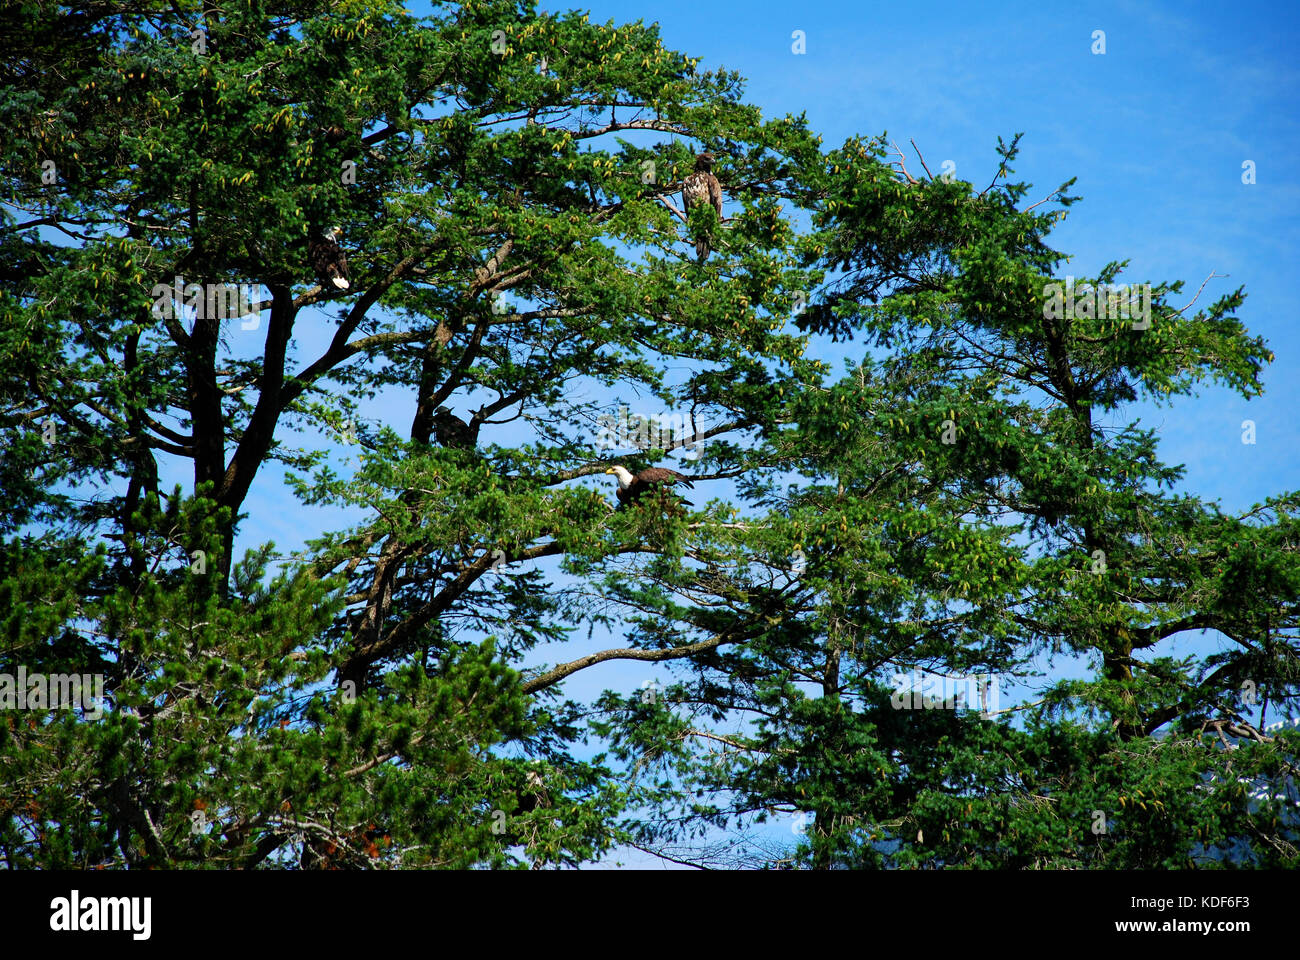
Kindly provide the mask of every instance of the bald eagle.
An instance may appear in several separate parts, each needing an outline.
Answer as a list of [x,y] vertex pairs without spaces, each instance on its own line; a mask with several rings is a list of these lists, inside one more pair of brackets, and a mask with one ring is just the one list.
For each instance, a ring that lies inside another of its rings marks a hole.
[[327,229],[320,234],[309,239],[308,253],[311,266],[318,282],[327,290],[347,290],[351,286],[347,259],[338,243],[338,239],[342,234],[342,229],[336,225]]
[[447,406],[440,406],[435,412],[433,420],[435,435],[439,444],[445,447],[472,450],[476,445],[478,429],[453,414]]
[[[684,181],[682,193],[683,207],[688,220],[693,208],[698,204],[708,204],[713,207],[720,223],[722,218],[722,190],[719,181],[711,171],[715,158],[712,153],[703,152],[697,155],[695,169]],[[698,260],[702,263],[708,258],[710,251],[708,238],[704,236],[696,237],[695,246]]]
[[539,807],[546,807],[550,805],[544,779],[535,771],[529,770],[525,779],[528,792],[520,792],[518,796],[519,802],[517,812],[521,814],[532,812]]
[[[645,469],[634,475],[622,465],[613,465],[604,472],[616,476],[618,483],[616,495],[621,507],[631,505],[648,492],[655,491],[662,498],[669,487],[677,483],[681,483],[688,487],[693,487],[693,482],[689,477],[667,468],[653,467]],[[688,501],[682,500],[686,506],[694,506]]]

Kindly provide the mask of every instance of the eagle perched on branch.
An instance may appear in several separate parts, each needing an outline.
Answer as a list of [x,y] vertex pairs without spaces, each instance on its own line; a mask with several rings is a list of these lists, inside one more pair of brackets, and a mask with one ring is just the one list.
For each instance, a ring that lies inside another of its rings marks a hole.
[[317,280],[326,290],[347,290],[351,286],[347,258],[337,242],[342,233],[341,227],[334,226],[327,229],[320,234],[309,239],[308,252],[310,264]]
[[[668,488],[677,483],[681,483],[688,487],[694,487],[690,478],[671,469],[656,467],[647,468],[634,475],[623,465],[613,465],[604,472],[616,476],[618,483],[616,495],[620,503],[620,508],[633,504],[646,494],[655,491],[661,499],[665,497]],[[694,506],[688,501],[680,501],[687,506]]]
[[[711,152],[703,152],[697,155],[695,169],[684,181],[682,192],[683,207],[688,220],[692,209],[698,204],[708,204],[713,206],[720,224],[722,217],[722,191],[720,183],[712,172],[712,168],[715,158]],[[708,257],[710,252],[708,237],[698,236],[695,242],[697,257],[702,264]]]
[[444,447],[471,450],[476,446],[478,429],[477,425],[473,426],[453,414],[447,406],[439,406],[433,419],[435,435],[440,445]]

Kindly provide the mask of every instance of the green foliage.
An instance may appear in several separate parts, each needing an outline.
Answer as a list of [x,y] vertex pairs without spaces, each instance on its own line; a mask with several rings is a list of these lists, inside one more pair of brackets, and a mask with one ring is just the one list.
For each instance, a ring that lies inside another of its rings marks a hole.
[[[1135,399],[1169,402],[1209,378],[1251,397],[1272,354],[1239,321],[1240,289],[1189,315],[1178,282],[1151,284],[1149,323],[1055,311],[1051,289],[1064,258],[1048,239],[1075,200],[1068,181],[1037,205],[1011,176],[1018,140],[999,142],[1000,171],[988,187],[910,175],[877,137],[825,150],[800,116],[763,120],[735,73],[703,71],[643,23],[602,25],[512,2],[446,4],[422,21],[389,2],[200,4],[187,0],[65,10],[37,1],[0,12],[7,55],[1,71],[0,382],[0,672],[100,674],[105,709],[0,711],[0,858],[15,867],[525,867],[581,864],[626,844],[699,864],[827,868],[1296,866],[1295,731],[1266,735],[1249,708],[1290,716],[1300,669],[1296,493],[1282,493],[1239,517],[1175,489],[1182,469],[1159,462],[1154,434],[1119,419]],[[612,400],[689,413],[705,435],[689,511],[652,498],[615,512],[606,467],[661,465],[682,438],[603,451],[593,425]],[[1092,674],[1046,688],[1040,701],[999,712],[899,707],[895,675],[917,670],[1023,679],[1055,654],[1077,654]],[[616,659],[672,669],[673,682],[567,701],[564,680]],[[173,283],[258,284],[256,320],[167,308]],[[322,290],[307,263],[308,237],[338,223],[354,281],[348,291]],[[278,463],[309,547],[287,558],[262,541]],[[726,214],[700,206],[686,223],[676,202],[697,149],[715,152]],[[1227,638],[1214,656],[1173,660],[1172,638],[1201,629]],[[470,425],[475,444],[441,445],[435,411],[447,404]],[[840,375],[811,354],[829,340],[866,343]],[[403,422],[364,420],[377,398]],[[1076,284],[1115,284],[1126,262]],[[573,649],[599,632],[615,637],[598,652]],[[692,239],[704,233],[714,253],[697,264]],[[719,828],[744,839],[714,848]]]

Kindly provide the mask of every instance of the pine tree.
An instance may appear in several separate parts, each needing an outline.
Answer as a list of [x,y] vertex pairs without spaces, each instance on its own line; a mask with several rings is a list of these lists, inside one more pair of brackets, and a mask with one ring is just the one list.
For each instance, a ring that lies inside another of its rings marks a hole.
[[[1063,281],[1047,235],[1076,198],[1025,206],[1028,187],[1008,181],[1017,144],[1004,145],[993,186],[911,177],[876,138],[825,151],[800,117],[763,120],[734,73],[703,71],[642,23],[615,25],[493,0],[414,18],[395,4],[101,5],[73,17],[36,2],[0,12],[5,225],[0,231],[0,478],[9,509],[0,523],[0,672],[102,674],[105,709],[0,713],[0,857],[18,867],[512,867],[584,863],[625,843],[692,861],[738,863],[707,845],[711,829],[746,830],[776,814],[797,819],[801,835],[747,846],[738,862],[782,866],[1181,866],[1219,858],[1250,865],[1295,865],[1296,821],[1279,800],[1251,797],[1239,777],[1282,791],[1295,769],[1295,733],[1263,734],[1238,699],[1248,690],[1276,713],[1295,701],[1299,582],[1293,492],[1239,517],[1170,490],[1182,473],[1157,461],[1155,435],[1118,419],[1138,396],[1167,401],[1209,376],[1253,396],[1270,353],[1238,321],[1239,289],[1187,317],[1178,284],[1152,285],[1150,324],[1060,312],[1048,286]],[[597,444],[599,416],[631,398],[691,414],[705,441],[689,511],[648,499],[616,513],[606,467],[663,465],[682,438]],[[1022,675],[1035,654],[1093,656],[1095,677],[1052,685],[1039,703],[1000,713],[899,706],[898,673]],[[714,152],[728,210],[704,264],[676,199],[700,149]],[[665,666],[675,683],[566,700],[567,679],[614,660]],[[307,242],[335,224],[351,269],[347,291],[316,283]],[[284,471],[306,548],[282,556],[263,534]],[[1171,636],[1218,629],[1233,642],[1223,655],[1179,660],[1159,655]],[[811,352],[858,336],[869,346],[840,376]],[[463,419],[473,443],[439,440],[441,407]],[[614,640],[596,653],[573,649],[599,629]],[[362,416],[377,396],[401,421]],[[1086,282],[1112,284],[1123,263]]]

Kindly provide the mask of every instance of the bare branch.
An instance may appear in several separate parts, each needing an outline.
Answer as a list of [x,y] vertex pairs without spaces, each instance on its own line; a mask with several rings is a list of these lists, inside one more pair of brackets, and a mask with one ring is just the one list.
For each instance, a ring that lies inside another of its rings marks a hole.
[[906,167],[904,154],[895,142],[891,141],[899,158],[899,161],[891,161],[891,165],[896,162],[908,183],[914,185],[920,183],[908,171]]
[[919,149],[915,143],[914,139],[909,138],[909,140],[917,154],[918,158],[930,179],[933,180],[935,179],[925,162],[923,157]]

